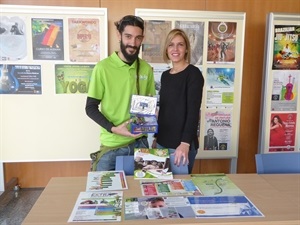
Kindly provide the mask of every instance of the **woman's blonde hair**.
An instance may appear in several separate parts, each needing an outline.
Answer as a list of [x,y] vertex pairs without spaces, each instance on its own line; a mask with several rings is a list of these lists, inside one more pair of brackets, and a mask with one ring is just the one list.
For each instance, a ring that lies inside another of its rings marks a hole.
[[174,37],[178,35],[182,37],[184,39],[186,46],[186,52],[184,58],[188,63],[190,63],[191,57],[191,48],[189,40],[186,34],[183,30],[175,28],[176,29],[172,29],[168,34],[166,38],[163,50],[163,59],[167,64],[170,60],[169,56],[168,58],[167,50],[169,45],[174,38]]

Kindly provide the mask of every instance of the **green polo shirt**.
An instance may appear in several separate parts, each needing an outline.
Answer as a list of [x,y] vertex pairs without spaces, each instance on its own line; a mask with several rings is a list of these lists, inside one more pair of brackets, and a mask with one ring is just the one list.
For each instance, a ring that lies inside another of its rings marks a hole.
[[[89,85],[88,96],[96,99],[101,100],[100,109],[105,117],[116,126],[130,119],[130,107],[131,97],[133,94],[137,94],[136,81],[136,71],[137,63],[136,61],[130,66],[122,61],[115,51],[113,54],[97,63],[93,71]],[[140,95],[149,96],[155,96],[155,90],[153,70],[149,64],[145,60],[140,59],[139,81]],[[112,147],[123,146],[133,141],[135,139],[114,134],[101,127],[100,130],[100,141],[103,146]]]

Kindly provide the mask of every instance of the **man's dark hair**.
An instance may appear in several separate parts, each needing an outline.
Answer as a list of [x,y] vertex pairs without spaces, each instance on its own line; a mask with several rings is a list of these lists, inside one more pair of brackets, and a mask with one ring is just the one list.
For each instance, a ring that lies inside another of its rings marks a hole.
[[143,34],[144,32],[144,23],[143,19],[137,16],[131,15],[126,15],[128,16],[124,16],[121,20],[117,21],[114,23],[118,31],[121,33],[123,32],[125,27],[128,25],[137,26],[142,29]]

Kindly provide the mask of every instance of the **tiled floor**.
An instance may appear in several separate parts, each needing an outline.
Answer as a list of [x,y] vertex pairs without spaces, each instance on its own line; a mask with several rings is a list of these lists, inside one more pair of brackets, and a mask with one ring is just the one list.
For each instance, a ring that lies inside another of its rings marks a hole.
[[18,191],[11,191],[5,192],[1,195],[0,196],[0,225],[21,225],[22,222],[42,192],[44,188],[26,188],[22,189],[22,188]]

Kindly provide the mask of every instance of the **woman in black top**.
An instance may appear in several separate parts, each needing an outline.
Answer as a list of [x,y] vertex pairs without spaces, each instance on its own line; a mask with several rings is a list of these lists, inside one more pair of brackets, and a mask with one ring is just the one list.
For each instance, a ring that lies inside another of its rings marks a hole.
[[177,166],[181,163],[188,164],[189,169],[189,173],[191,173],[196,155],[199,147],[198,137],[197,133],[204,81],[201,71],[196,67],[190,63],[191,50],[189,40],[183,30],[179,29],[172,29],[169,33],[166,39],[164,49],[164,53],[163,57],[166,62],[172,62],[172,68],[162,73],[159,105],[158,122],[158,132],[155,136],[152,147],[163,148],[169,148],[170,154],[174,154],[174,162]]

